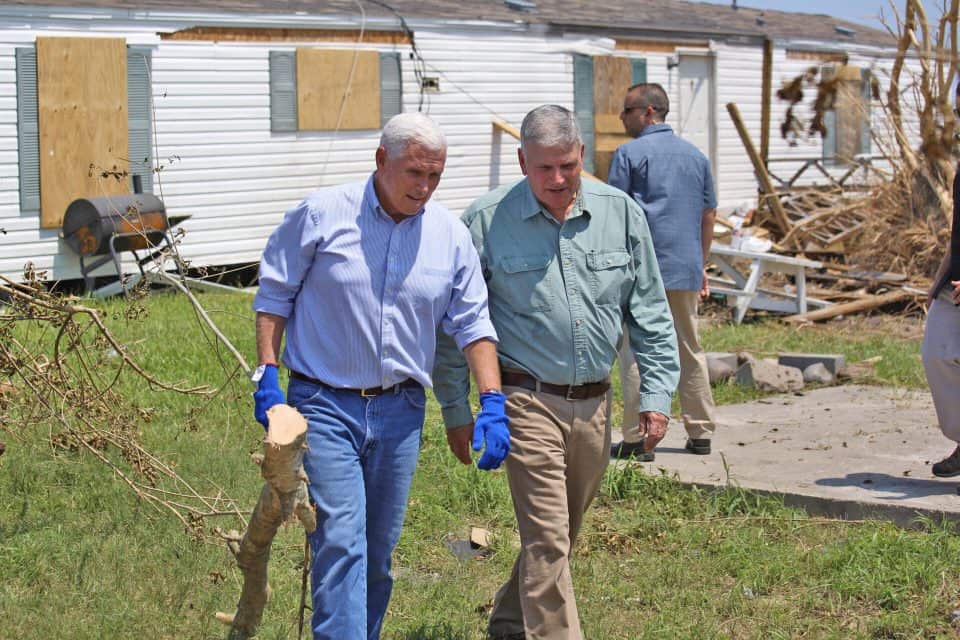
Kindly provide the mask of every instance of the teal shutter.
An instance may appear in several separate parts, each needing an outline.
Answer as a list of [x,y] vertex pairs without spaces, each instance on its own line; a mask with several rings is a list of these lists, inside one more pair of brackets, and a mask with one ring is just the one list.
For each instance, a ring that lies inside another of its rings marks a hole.
[[860,126],[859,149],[859,154],[871,154],[871,126],[872,122],[871,105],[872,101],[871,80],[871,71],[867,68],[861,68],[861,78],[862,102],[864,110],[864,116]]
[[127,47],[128,119],[129,172],[131,176],[131,192],[133,192],[132,176],[139,174],[143,193],[153,193],[153,162],[151,88],[151,63],[152,53],[149,48],[139,47]]
[[631,60],[632,70],[632,84],[647,83],[647,60],[635,58]]
[[[837,115],[834,109],[824,112],[823,123],[827,133],[823,136],[822,149],[822,156],[824,160],[831,163],[835,161],[837,153]],[[835,72],[834,67],[824,67],[821,71],[822,81],[828,81],[834,76]]]
[[16,48],[16,51],[18,149],[20,204],[21,212],[39,214],[40,204],[39,131],[38,118],[37,71],[36,53],[34,47]]
[[595,135],[594,124],[593,75],[593,60],[591,56],[580,54],[574,54],[574,112],[581,130],[585,147],[584,154],[584,170],[593,174],[594,168]]
[[296,75],[296,54],[292,51],[270,51],[269,57],[270,107],[271,130],[276,132],[297,131],[297,98]]
[[401,60],[399,52],[380,52],[380,89],[381,111],[381,129],[390,118],[402,112],[402,87]]

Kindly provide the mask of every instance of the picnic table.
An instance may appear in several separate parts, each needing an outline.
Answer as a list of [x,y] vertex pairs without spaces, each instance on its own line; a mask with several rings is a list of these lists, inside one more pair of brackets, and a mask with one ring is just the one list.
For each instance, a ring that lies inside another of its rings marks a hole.
[[[748,309],[757,309],[794,314],[807,312],[808,307],[826,307],[830,302],[807,297],[805,269],[822,269],[822,262],[763,252],[735,249],[728,245],[714,244],[711,248],[709,260],[729,279],[709,278],[711,292],[726,295],[728,306],[732,307],[734,323],[740,324]],[[772,290],[758,287],[762,276],[769,273],[783,273],[794,277],[795,285],[792,289]],[[745,269],[744,264],[750,265]]]

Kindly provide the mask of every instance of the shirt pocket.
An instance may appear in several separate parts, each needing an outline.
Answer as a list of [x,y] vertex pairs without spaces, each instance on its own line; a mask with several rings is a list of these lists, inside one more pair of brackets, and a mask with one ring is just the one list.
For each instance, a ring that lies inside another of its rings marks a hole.
[[611,251],[593,251],[586,254],[592,296],[597,304],[619,304],[622,298],[622,290],[629,280],[630,254],[624,250],[613,250]]
[[514,312],[522,313],[526,310],[539,311],[549,311],[553,296],[549,281],[549,266],[553,257],[549,255],[527,256],[507,257],[502,260],[501,267],[504,273],[503,285],[498,292],[507,302]]

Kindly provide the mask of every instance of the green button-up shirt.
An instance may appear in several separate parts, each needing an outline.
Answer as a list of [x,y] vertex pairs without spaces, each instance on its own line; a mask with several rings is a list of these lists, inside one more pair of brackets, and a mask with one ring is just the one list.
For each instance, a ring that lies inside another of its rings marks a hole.
[[[647,223],[641,209],[626,193],[597,181],[583,179],[576,204],[562,225],[542,208],[525,179],[480,197],[462,215],[477,248],[488,289],[490,315],[499,337],[498,352],[502,367],[524,371],[544,382],[571,386],[606,379],[615,361],[624,322],[641,372],[641,411],[657,411],[669,416],[671,397],[678,382],[679,364],[675,332]],[[435,394],[441,405],[445,424],[450,428],[470,423],[469,372],[463,357],[452,341],[441,335],[433,377]]]

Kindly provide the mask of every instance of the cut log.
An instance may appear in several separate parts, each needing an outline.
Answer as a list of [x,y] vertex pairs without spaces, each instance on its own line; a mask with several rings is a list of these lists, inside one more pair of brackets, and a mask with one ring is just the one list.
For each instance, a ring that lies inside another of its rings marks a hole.
[[838,304],[802,314],[796,314],[783,319],[788,322],[814,322],[852,313],[874,309],[889,304],[903,301],[918,297],[916,293],[900,289],[881,295],[873,296],[843,304]]
[[303,455],[306,448],[307,421],[292,407],[281,403],[267,411],[269,426],[264,444],[264,456],[260,466],[265,482],[248,526],[235,555],[244,578],[241,594],[235,615],[216,613],[217,619],[231,627],[228,639],[233,640],[245,640],[254,636],[261,621],[264,607],[269,596],[267,570],[272,542],[280,526],[295,515],[309,534],[316,530],[316,514],[309,503],[305,473],[302,468]]

